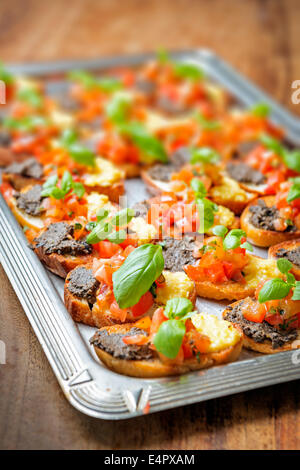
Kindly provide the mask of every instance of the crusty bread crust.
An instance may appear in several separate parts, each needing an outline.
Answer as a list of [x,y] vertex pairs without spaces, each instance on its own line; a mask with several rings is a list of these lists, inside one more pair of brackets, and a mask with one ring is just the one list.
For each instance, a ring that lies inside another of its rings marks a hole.
[[241,214],[247,205],[251,201],[256,197],[254,193],[247,193],[248,195],[248,199],[246,202],[242,201],[239,201],[231,199],[227,199],[225,194],[221,197],[219,197],[211,196],[212,199],[216,204],[224,206],[231,210],[234,214],[239,215]]
[[89,193],[94,192],[96,192],[100,194],[107,195],[112,202],[119,203],[119,197],[123,195],[125,191],[124,180],[121,180],[109,186],[101,186],[99,185],[95,186],[91,186],[83,185],[85,186],[85,190]]
[[240,300],[248,296],[254,295],[255,288],[250,287],[246,284],[242,284],[237,282],[231,281],[221,284],[216,284],[210,281],[195,281],[197,295],[201,297],[208,298],[216,300]]
[[141,176],[146,186],[149,193],[154,196],[157,196],[164,192],[170,192],[172,191],[170,185],[170,183],[166,182],[162,182],[154,179],[150,176],[148,171],[143,170],[141,173]]
[[[273,246],[269,248],[268,253],[269,258],[278,259],[279,259],[276,255],[277,251],[280,249],[285,249],[289,251],[290,251],[300,246],[300,238],[297,239],[283,242]],[[291,270],[291,273],[295,276],[297,280],[300,280],[300,267],[293,264],[293,266]]]
[[79,266],[86,265],[92,265],[95,255],[93,254],[72,256],[70,255],[61,255],[56,253],[46,254],[41,246],[34,249],[35,252],[40,260],[44,263],[48,270],[61,277],[65,279],[68,273],[74,269]]
[[[280,352],[287,351],[300,348],[300,341],[298,345],[294,342],[298,340],[293,340],[291,343],[285,344],[282,346],[275,349],[271,347],[272,345],[271,341],[267,340],[262,343],[255,342],[253,339],[243,334],[243,347],[250,350],[264,354],[275,354]],[[228,306],[221,315],[225,318],[228,311]],[[240,300],[230,305],[230,307],[234,307],[239,304]],[[298,332],[298,339],[300,340],[300,329]],[[235,327],[239,325],[234,324]]]
[[139,164],[128,163],[125,163],[121,164],[116,164],[117,167],[121,170],[125,172],[125,177],[126,179],[135,178],[140,176],[142,171],[148,169],[151,165],[142,164],[138,163]]
[[[71,273],[69,273],[66,278],[64,289],[64,300],[67,309],[74,321],[84,323],[98,328],[120,324],[120,320],[112,316],[109,310],[110,304],[108,301],[107,305],[107,309],[100,309],[98,305],[94,304],[91,310],[89,303],[86,300],[73,295],[68,288],[68,284]],[[196,289],[194,289],[189,298],[194,305],[197,297]],[[133,317],[127,316],[126,322],[133,321],[131,322],[137,321],[138,317]],[[151,315],[157,306],[154,304],[146,314]]]
[[[96,346],[94,346],[96,353],[101,361],[110,369],[121,374],[135,377],[150,378],[178,375],[193,371],[204,369],[213,366],[235,361],[238,357],[242,348],[243,338],[235,345],[218,352],[202,354],[197,357],[185,360],[182,364],[164,363],[157,357],[150,360],[127,360],[115,358],[110,354]],[[132,325],[125,324],[117,327],[107,328],[107,331],[112,333],[117,331],[121,333],[125,333],[131,329]]]
[[[250,221],[251,216],[250,207],[257,204],[258,199],[255,199],[246,207],[241,216],[240,222],[241,224],[241,228],[247,233],[247,237],[256,245],[262,247],[269,247],[283,242],[288,240],[292,240],[300,237],[300,231],[298,230],[295,232],[280,232],[256,228]],[[264,200],[267,206],[270,207],[274,205],[275,201],[275,196],[267,196],[259,199]]]

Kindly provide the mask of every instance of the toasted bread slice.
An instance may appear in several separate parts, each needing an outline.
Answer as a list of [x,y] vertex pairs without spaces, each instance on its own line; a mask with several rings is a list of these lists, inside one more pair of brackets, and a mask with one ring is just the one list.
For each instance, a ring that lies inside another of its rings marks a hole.
[[115,203],[119,203],[119,198],[123,195],[125,191],[124,181],[123,179],[118,182],[112,184],[108,186],[98,185],[92,186],[88,186],[83,183],[85,188],[88,193],[93,193],[93,192],[108,196],[109,200]]
[[94,251],[91,245],[89,245],[82,240],[75,240],[73,237],[73,227],[72,223],[62,222],[52,224],[40,231],[39,235],[33,242],[34,251],[42,262],[44,263],[49,270],[60,277],[65,278],[70,271],[81,265],[92,265],[93,260],[97,254]]
[[298,258],[300,261],[300,238],[297,239],[283,242],[273,246],[269,248],[268,255],[271,258],[277,259],[283,257],[287,259],[292,262],[293,266],[291,272],[295,276],[297,280],[300,280],[300,266],[297,259],[297,264],[295,263],[295,259],[292,252],[296,251],[299,253]]
[[235,214],[240,215],[244,209],[250,202],[256,198],[256,194],[252,192],[244,190],[239,183],[232,179],[227,176],[223,176],[222,180],[217,184],[210,189],[209,196],[216,204],[225,206],[235,213]]
[[240,221],[242,229],[247,233],[247,237],[256,245],[262,247],[269,247],[281,243],[285,241],[296,239],[300,237],[300,231],[298,230],[291,232],[284,231],[282,232],[272,230],[268,230],[256,227],[250,222],[252,214],[250,210],[250,207],[257,205],[257,201],[260,200],[264,201],[267,206],[270,207],[274,206],[275,202],[275,196],[267,196],[262,198],[256,199],[249,204],[242,213]]
[[[110,311],[111,299],[111,291],[107,287],[101,298],[101,308],[99,303],[94,302],[90,302],[81,294],[76,295],[69,289],[70,279],[80,273],[73,271],[69,273],[66,279],[64,289],[64,297],[66,308],[71,315],[74,321],[83,323],[100,328],[105,326],[109,326],[121,323],[120,318],[114,317]],[[196,300],[196,291],[193,283],[187,279],[182,280],[184,273],[171,273],[164,272],[165,278],[165,285],[157,289],[157,295],[156,302],[160,304],[164,304],[171,298],[177,296],[187,296],[194,304]],[[132,322],[138,320],[129,311],[125,321]],[[94,294],[94,299],[100,293],[101,287],[97,282],[97,288]],[[155,303],[148,313],[150,315],[157,306]],[[90,269],[88,278],[92,279],[92,273]],[[89,270],[89,265],[80,267]]]
[[217,365],[235,361],[238,357],[242,348],[243,339],[240,333],[234,344],[225,347],[217,351],[211,352],[204,354],[198,354],[197,357],[190,358],[179,364],[174,361],[162,362],[156,352],[152,350],[152,357],[145,359],[125,359],[121,357],[115,357],[112,351],[105,351],[97,341],[97,336],[104,331],[109,335],[121,335],[120,340],[131,330],[132,325],[128,324],[114,326],[103,328],[95,334],[91,341],[94,345],[95,351],[99,358],[107,367],[116,372],[121,374],[135,377],[150,378],[178,375],[193,371],[204,369]]
[[238,300],[253,295],[259,283],[272,277],[280,277],[281,275],[276,265],[276,261],[271,259],[264,259],[253,255],[249,255],[249,261],[243,270],[245,278],[245,283],[231,281],[221,284],[215,283],[211,281],[197,281],[195,282],[197,294],[202,297],[218,300]]
[[[281,352],[295,349],[300,348],[300,330],[296,330],[295,336],[290,340],[280,345],[278,345],[275,349],[272,345],[272,341],[265,335],[265,339],[262,334],[259,339],[261,340],[259,341],[252,338],[258,336],[254,334],[251,338],[251,323],[256,330],[264,327],[261,325],[263,324],[251,322],[245,319],[243,320],[235,319],[231,320],[232,316],[232,311],[237,308],[242,304],[243,300],[238,300],[240,301],[235,302],[226,308],[223,313],[223,318],[228,321],[232,321],[233,324],[241,328],[244,334],[243,345],[247,349],[264,354],[273,354]],[[275,328],[270,325],[266,327],[271,331],[276,330]],[[284,336],[288,333],[283,333]]]

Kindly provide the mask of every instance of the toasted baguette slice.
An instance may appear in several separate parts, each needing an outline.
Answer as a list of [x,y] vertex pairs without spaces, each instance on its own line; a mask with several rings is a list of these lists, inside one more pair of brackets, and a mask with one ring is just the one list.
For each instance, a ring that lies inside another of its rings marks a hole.
[[[70,278],[76,274],[74,270],[69,273],[66,279],[64,289],[64,299],[67,310],[71,315],[74,321],[84,323],[99,328],[121,323],[120,318],[114,317],[110,311],[111,299],[111,291],[108,289],[105,290],[105,294],[102,294],[103,301],[101,303],[101,309],[97,303],[90,302],[81,295],[74,295],[69,289]],[[187,288],[184,284],[181,290],[175,273],[165,273],[165,286],[158,288],[157,301],[161,304],[165,304],[171,298],[175,296],[187,296],[195,305],[196,297],[196,291],[193,283],[186,282]],[[126,318],[126,322],[132,322],[138,320],[129,312]],[[100,292],[100,284],[96,282],[97,288],[94,293],[94,300]],[[157,306],[155,303],[148,313],[150,315]],[[89,265],[80,267],[89,270]],[[93,277],[90,270],[88,275]]]
[[[204,354],[200,354],[196,357],[186,359],[182,364],[177,364],[172,361],[165,363],[160,360],[157,354],[153,351],[153,357],[147,359],[135,360],[116,357],[112,354],[97,346],[97,332],[91,340],[94,345],[95,351],[101,361],[109,368],[115,372],[125,375],[144,378],[151,378],[178,375],[193,371],[199,370],[226,363],[235,361],[241,352],[243,341],[242,334],[239,339],[233,346],[228,346],[216,352],[211,352]],[[106,331],[108,335],[115,334],[126,335],[132,327],[129,323],[124,325],[101,328]]]
[[170,181],[162,181],[152,178],[149,172],[144,170],[141,172],[141,176],[146,186],[148,191],[151,195],[155,196],[159,195],[164,192],[172,192],[171,184]]
[[[250,220],[252,214],[249,208],[257,204],[258,199],[255,199],[246,207],[241,216],[240,222],[241,224],[241,228],[247,233],[247,237],[256,245],[262,247],[269,247],[281,243],[285,241],[296,239],[300,237],[300,232],[299,230],[292,232],[282,232],[258,228],[253,225]],[[259,199],[262,199],[268,207],[272,207],[275,202],[275,196],[267,196]]]
[[222,180],[217,184],[210,189],[209,195],[216,204],[225,206],[235,213],[236,215],[240,215],[245,208],[251,201],[255,199],[256,194],[252,192],[244,190],[240,185],[240,184],[233,179],[227,176],[223,176]]
[[249,261],[243,270],[245,277],[245,283],[231,281],[221,284],[215,283],[211,281],[196,281],[195,283],[197,294],[202,297],[218,300],[239,300],[254,294],[256,288],[260,282],[275,277],[280,277],[281,275],[277,268],[275,260],[268,259],[264,259],[254,255],[249,255]]
[[[246,326],[243,327],[243,324],[239,322],[233,322],[234,325],[240,327],[243,331],[244,335],[243,344],[244,347],[253,351],[258,352],[264,354],[273,354],[281,352],[295,349],[300,348],[300,330],[297,330],[297,337],[294,339],[280,346],[273,348],[271,340],[265,339],[260,342],[255,341],[255,340],[245,333],[245,331],[249,332],[249,328]],[[230,315],[233,309],[239,306],[242,302],[244,301],[240,300],[235,302],[226,308],[223,313],[223,318],[229,321],[228,315]],[[250,324],[253,323],[257,329],[261,326],[259,323],[250,322],[246,320],[246,323]],[[270,325],[270,328],[275,328]]]
[[[277,259],[284,257],[285,258],[291,261],[293,265],[291,272],[296,278],[298,280],[300,280],[300,265],[294,263],[287,254],[287,252],[291,252],[295,250],[296,250],[300,253],[300,238],[297,239],[283,242],[273,246],[269,248],[268,255],[270,258]],[[284,256],[283,255],[285,252]],[[300,255],[299,258],[300,260]]]
[[[38,257],[46,266],[49,270],[60,277],[65,278],[70,271],[81,265],[92,265],[93,260],[97,255],[91,246],[80,240],[74,240],[72,234],[72,223],[62,222],[52,224],[40,231],[39,235],[33,242],[33,248]],[[60,241],[63,243],[69,243],[69,247],[64,246],[64,248],[59,245]],[[67,236],[58,235],[65,233]],[[65,249],[66,253],[61,254]],[[72,247],[70,243],[73,243]],[[70,254],[67,253],[68,250]]]

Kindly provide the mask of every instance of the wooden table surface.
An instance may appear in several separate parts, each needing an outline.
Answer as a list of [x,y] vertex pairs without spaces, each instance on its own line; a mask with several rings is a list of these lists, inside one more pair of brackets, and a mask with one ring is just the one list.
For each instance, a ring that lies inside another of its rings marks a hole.
[[[35,0],[0,0],[0,58],[4,61],[27,61],[89,57],[154,50],[161,46],[180,49],[203,46],[211,48],[294,112],[300,115],[300,106],[291,104],[291,82],[300,78],[300,54],[299,41],[300,5],[298,0],[250,0],[243,2],[236,0],[143,0],[83,0],[42,2]],[[2,268],[0,268],[0,337],[7,345],[7,364],[0,367],[0,448],[7,449],[237,449],[300,449],[300,381],[253,391],[122,422],[108,422],[92,419],[78,412],[67,403],[33,332]]]

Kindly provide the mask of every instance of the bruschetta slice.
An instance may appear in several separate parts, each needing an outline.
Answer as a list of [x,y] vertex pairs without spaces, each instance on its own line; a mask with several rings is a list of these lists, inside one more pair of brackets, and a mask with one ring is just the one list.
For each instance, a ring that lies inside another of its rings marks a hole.
[[[293,301],[284,302],[283,300],[277,302],[277,307],[272,306],[264,308],[254,297],[248,297],[233,303],[227,307],[223,313],[223,318],[239,328],[243,331],[244,337],[243,346],[248,349],[265,354],[272,354],[298,348],[300,347],[300,328],[298,317],[295,313]],[[291,311],[293,316],[289,316]],[[291,319],[295,320],[291,324]],[[295,308],[299,310],[300,306]],[[281,313],[275,313],[280,311]]]
[[232,160],[232,161],[227,162],[225,169],[227,176],[237,182],[246,193],[254,193],[258,195],[264,195],[267,187],[266,181],[267,179],[265,175],[260,171],[253,168],[245,162],[241,161]]
[[288,215],[281,210],[277,208],[275,196],[268,196],[256,199],[246,207],[241,216],[241,228],[247,233],[247,237],[256,245],[262,247],[269,247],[285,241],[295,239],[300,237],[300,229],[296,224],[296,220],[293,221],[292,214]]
[[278,259],[282,258],[286,259],[292,263],[291,273],[295,276],[297,280],[300,280],[300,238],[294,240],[286,241],[273,246],[269,248],[268,254],[270,258]]
[[41,183],[43,175],[43,167],[35,158],[31,157],[21,162],[14,162],[5,168],[2,174],[2,181],[11,184],[13,188],[19,191],[23,188],[27,186]]
[[[199,260],[183,268],[191,280],[195,282],[197,294],[202,297],[218,300],[232,300],[241,299],[253,295],[259,283],[273,276],[281,276],[276,266],[276,261],[272,259],[263,259],[257,256],[247,253],[245,247],[243,248],[246,239],[240,230],[232,230],[224,240],[218,236],[207,238],[198,253]],[[233,245],[226,247],[227,241],[230,243],[234,241]],[[240,236],[240,242],[236,239]]]
[[[209,314],[193,312],[190,318],[185,320],[174,319],[167,304],[167,308],[158,308],[155,312],[151,321],[148,316],[133,324],[128,324],[105,327],[98,330],[90,340],[100,360],[109,368],[115,372],[133,377],[150,378],[178,375],[193,371],[204,369],[212,366],[231,362],[237,359],[241,351],[243,339],[241,331],[229,323]],[[178,341],[172,341],[171,325],[182,331]],[[180,302],[178,298],[173,301]]]

